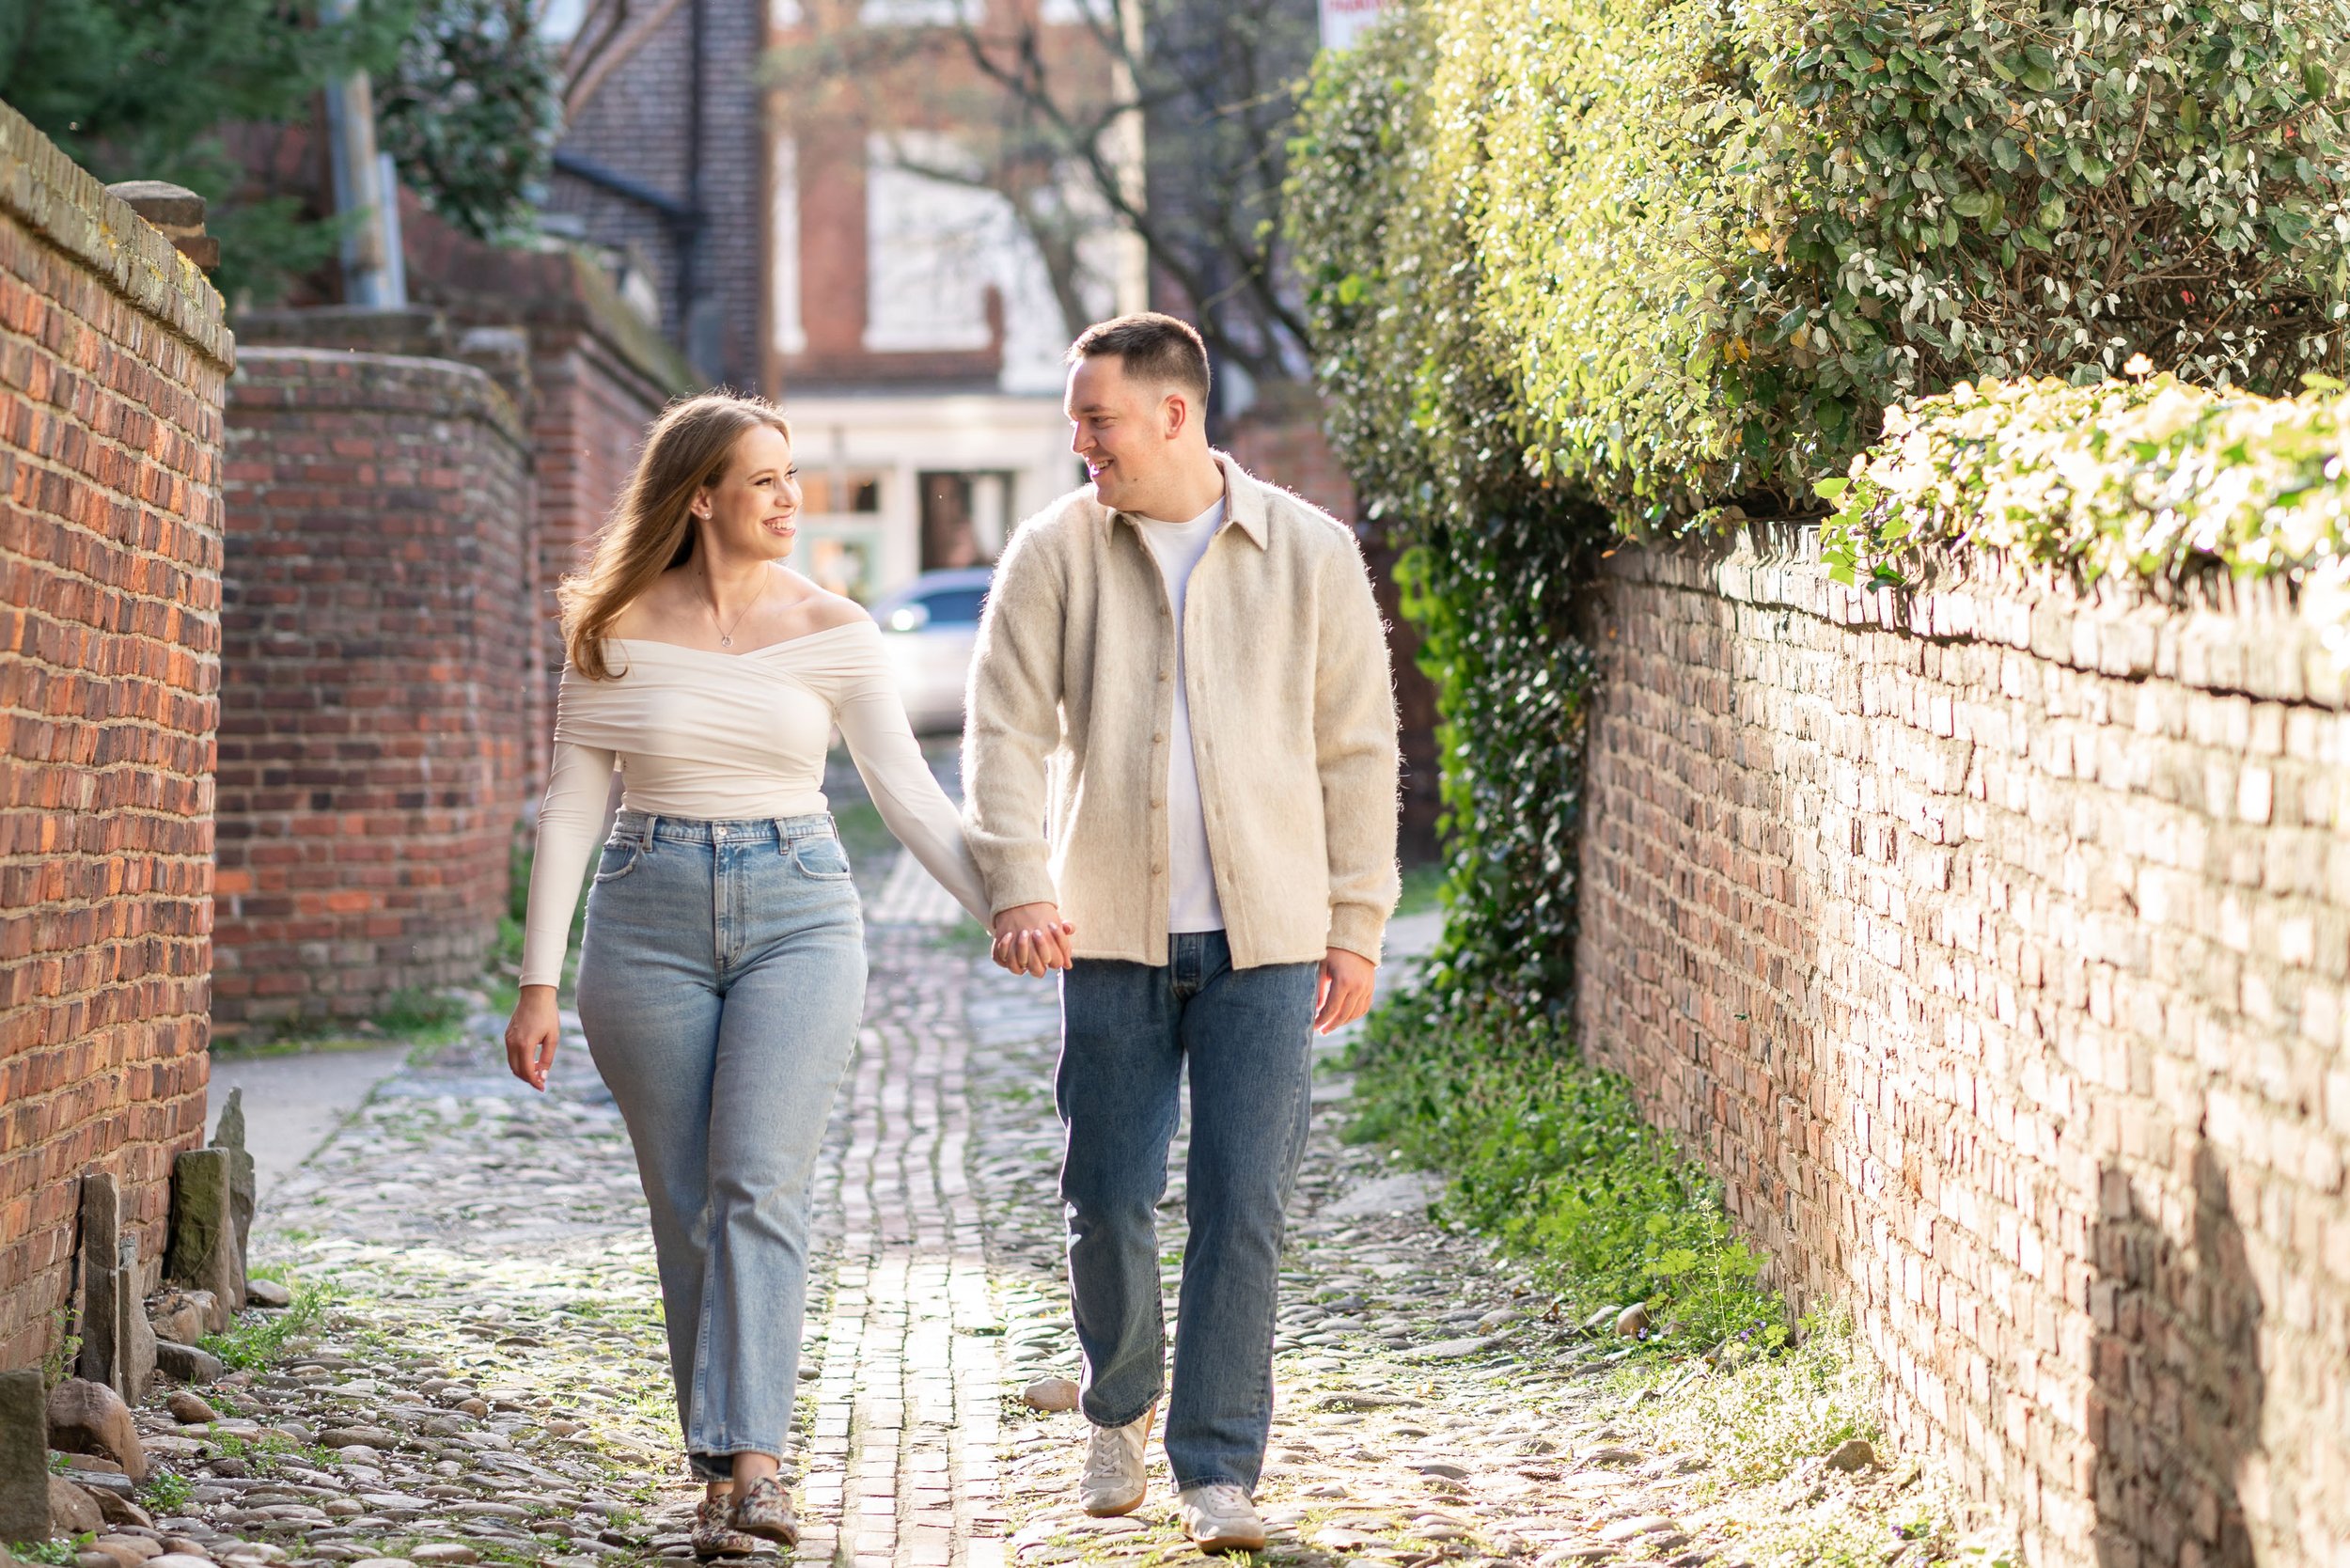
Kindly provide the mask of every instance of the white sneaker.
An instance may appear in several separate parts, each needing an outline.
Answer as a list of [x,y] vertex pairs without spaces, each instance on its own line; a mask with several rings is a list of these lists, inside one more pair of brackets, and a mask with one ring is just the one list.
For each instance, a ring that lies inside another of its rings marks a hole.
[[1081,1504],[1087,1513],[1099,1518],[1128,1515],[1141,1504],[1146,1494],[1145,1451],[1155,1411],[1155,1404],[1136,1420],[1120,1427],[1093,1427],[1079,1487]]
[[1183,1490],[1179,1499],[1181,1520],[1186,1532],[1202,1552],[1261,1551],[1266,1544],[1266,1531],[1249,1496],[1235,1484],[1211,1484]]

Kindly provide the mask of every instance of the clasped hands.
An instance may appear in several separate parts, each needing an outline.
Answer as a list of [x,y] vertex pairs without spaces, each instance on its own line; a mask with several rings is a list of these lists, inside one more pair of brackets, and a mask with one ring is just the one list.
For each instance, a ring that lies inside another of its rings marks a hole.
[[992,957],[996,964],[1012,973],[1042,977],[1050,971],[1069,968],[1073,956],[1070,940],[1074,929],[1052,902],[1015,905],[995,914],[992,922]]
[[[1070,967],[1073,957],[1071,941],[1074,929],[1053,902],[1038,902],[1010,907],[996,914],[992,922],[992,958],[1010,972],[1036,977]],[[1313,1028],[1324,1036],[1363,1017],[1373,999],[1374,962],[1346,949],[1329,948],[1320,967]]]

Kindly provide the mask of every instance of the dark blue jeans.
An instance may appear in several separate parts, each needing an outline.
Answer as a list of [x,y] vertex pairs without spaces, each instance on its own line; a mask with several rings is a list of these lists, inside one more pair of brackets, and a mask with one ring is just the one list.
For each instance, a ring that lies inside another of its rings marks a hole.
[[1120,1425],[1138,1418],[1162,1394],[1165,1342],[1155,1211],[1166,1186],[1167,1152],[1178,1123],[1180,1082],[1188,1067],[1193,1124],[1186,1170],[1189,1233],[1183,1259],[1172,1385],[1163,1438],[1178,1488],[1228,1482],[1254,1493],[1269,1432],[1276,1302],[1284,1215],[1308,1128],[1311,1025],[1319,965],[1306,963],[1234,970],[1223,933],[1176,934],[1167,965],[1080,959],[1061,979],[1063,1042],[1056,1081],[1057,1105],[1067,1133],[1062,1177],[1074,1316],[1085,1368],[1084,1412],[1095,1425]]

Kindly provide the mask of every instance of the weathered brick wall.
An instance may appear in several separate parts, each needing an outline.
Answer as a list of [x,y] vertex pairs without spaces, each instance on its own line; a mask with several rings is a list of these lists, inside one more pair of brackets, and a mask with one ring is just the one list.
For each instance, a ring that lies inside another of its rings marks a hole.
[[53,1344],[55,1312],[68,1304],[80,1175],[93,1169],[116,1174],[150,1277],[162,1248],[171,1156],[200,1140],[203,1125],[212,836],[210,776],[217,707],[223,389],[232,351],[216,293],[174,246],[6,107],[0,106],[0,1369],[37,1364]]
[[484,371],[447,360],[327,350],[247,349],[231,389],[227,479],[232,526],[226,557],[214,1020],[223,1033],[374,1013],[396,993],[478,978],[508,897],[508,851],[524,797],[533,638],[532,492],[523,428],[511,402]]
[[[621,300],[600,266],[569,249],[524,250],[488,245],[458,231],[405,192],[401,228],[411,300],[432,316],[431,330],[414,331],[396,352],[458,357],[468,328],[518,328],[527,337],[528,426],[537,494],[535,616],[540,628],[543,692],[531,722],[530,793],[542,782],[563,657],[554,595],[556,583],[580,563],[583,544],[608,517],[650,423],[670,399],[697,388],[682,357]],[[257,323],[272,341],[329,346],[392,347],[330,338],[320,312],[293,310]]]
[[1797,1304],[1844,1298],[1890,1374],[1889,1417],[1904,1443],[1939,1452],[1992,1511],[2018,1521],[2035,1563],[2340,1565],[2350,1558],[2350,1063],[2343,1055],[2350,949],[2350,727],[2342,678],[2280,592],[2216,589],[2167,605],[2131,587],[2033,588],[1992,561],[1950,562],[1935,592],[1864,595],[1827,581],[1810,531],[1792,530],[1715,555],[1623,548],[1607,562],[1593,609],[1606,676],[1592,714],[1578,961],[1580,1032],[1589,1049],[1630,1073],[1655,1118],[1702,1152]]

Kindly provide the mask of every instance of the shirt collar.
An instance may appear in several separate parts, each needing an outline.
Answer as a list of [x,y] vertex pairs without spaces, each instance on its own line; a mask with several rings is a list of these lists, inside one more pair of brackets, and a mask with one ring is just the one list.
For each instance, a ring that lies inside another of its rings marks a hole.
[[[1225,477],[1225,523],[1238,525],[1261,550],[1267,546],[1268,507],[1263,489],[1238,463],[1222,451],[1212,449],[1211,454]],[[1120,510],[1108,512],[1111,521],[1135,522],[1133,513]]]
[[1226,478],[1228,521],[1237,524],[1261,549],[1267,545],[1268,510],[1263,489],[1239,463],[1223,451],[1211,451]]

